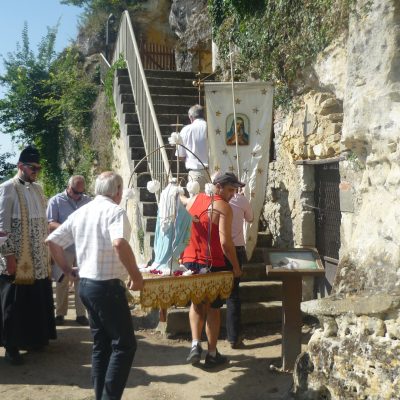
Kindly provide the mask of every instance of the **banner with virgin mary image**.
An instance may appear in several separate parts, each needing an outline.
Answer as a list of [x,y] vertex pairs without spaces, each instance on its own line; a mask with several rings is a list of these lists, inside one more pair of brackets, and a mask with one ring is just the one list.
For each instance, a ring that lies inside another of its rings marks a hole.
[[208,130],[208,137],[210,149],[209,169],[211,175],[219,171],[224,172],[230,171],[235,173],[242,182],[246,183],[244,194],[249,200],[254,212],[254,221],[250,224],[245,223],[246,250],[249,258],[256,244],[258,231],[259,219],[264,204],[267,180],[271,137],[273,97],[273,87],[270,83],[262,82],[235,82],[233,89],[231,83],[211,83],[205,82],[206,107]]

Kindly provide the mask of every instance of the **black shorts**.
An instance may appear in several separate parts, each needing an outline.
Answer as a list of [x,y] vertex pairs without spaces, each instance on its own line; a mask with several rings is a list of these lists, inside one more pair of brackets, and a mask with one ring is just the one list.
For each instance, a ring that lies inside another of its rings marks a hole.
[[[206,265],[197,263],[195,262],[187,262],[183,264],[186,268],[191,270],[194,274],[198,274],[201,269],[207,267]],[[232,267],[229,261],[225,258],[226,264],[225,266],[221,267],[212,267],[212,266],[209,268],[211,273],[215,272],[232,271]],[[218,297],[210,304],[211,308],[217,309],[222,307],[224,305],[225,301],[226,300],[219,298],[221,297]]]

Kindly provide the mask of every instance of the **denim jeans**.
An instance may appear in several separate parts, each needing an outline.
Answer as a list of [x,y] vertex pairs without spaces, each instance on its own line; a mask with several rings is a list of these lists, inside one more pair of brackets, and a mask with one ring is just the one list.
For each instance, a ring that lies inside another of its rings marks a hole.
[[[240,294],[239,290],[240,278],[234,278],[233,288],[231,293],[229,297],[226,301],[227,308],[226,317],[226,324],[227,338],[230,343],[234,343],[238,340],[240,336],[241,326],[241,303]],[[246,256],[245,249],[243,246],[236,246],[236,254],[241,268]]]
[[97,400],[114,400],[121,399],[137,347],[131,316],[126,297],[124,284],[118,279],[100,281],[84,278],[80,278],[79,293],[82,301],[87,309],[93,341],[92,364],[92,380]]

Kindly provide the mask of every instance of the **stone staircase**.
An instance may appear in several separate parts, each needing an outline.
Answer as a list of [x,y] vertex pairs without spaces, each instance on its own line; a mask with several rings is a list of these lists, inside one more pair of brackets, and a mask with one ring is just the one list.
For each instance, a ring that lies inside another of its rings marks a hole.
[[[270,236],[259,233],[256,248],[251,259],[243,265],[243,274],[240,289],[242,304],[242,325],[262,323],[275,323],[281,321],[281,283],[267,280],[263,249],[271,247]],[[173,125],[177,123],[186,124],[190,123],[187,114],[189,108],[199,102],[197,88],[191,84],[196,78],[194,73],[186,72],[146,70],[145,73],[164,143],[168,143],[168,138],[175,129]],[[151,179],[146,160],[138,164],[146,154],[137,116],[129,77],[126,69],[117,70],[116,82],[118,86],[118,100],[122,107],[132,162],[138,175],[136,184],[139,195],[140,203],[139,207],[144,236],[144,246],[153,246],[157,212],[157,205],[155,195],[147,191],[146,185]],[[168,317],[164,332],[171,335],[190,332],[187,307],[179,307],[168,310]],[[178,164],[173,150],[167,150],[173,176],[177,176]],[[179,162],[179,176],[182,186],[186,185],[187,173],[183,162]],[[225,305],[222,311],[222,327],[225,320]]]

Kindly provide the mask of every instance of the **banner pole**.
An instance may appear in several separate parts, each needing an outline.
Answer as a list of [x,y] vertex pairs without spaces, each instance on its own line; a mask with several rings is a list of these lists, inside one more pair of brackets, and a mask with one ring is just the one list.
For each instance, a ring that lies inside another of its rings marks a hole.
[[237,126],[236,115],[235,102],[234,81],[233,64],[232,53],[233,53],[232,49],[231,42],[229,42],[230,57],[231,77],[232,97],[233,114],[234,118],[235,139],[236,156],[237,168],[237,175],[240,180],[239,156],[238,149],[238,137]]

